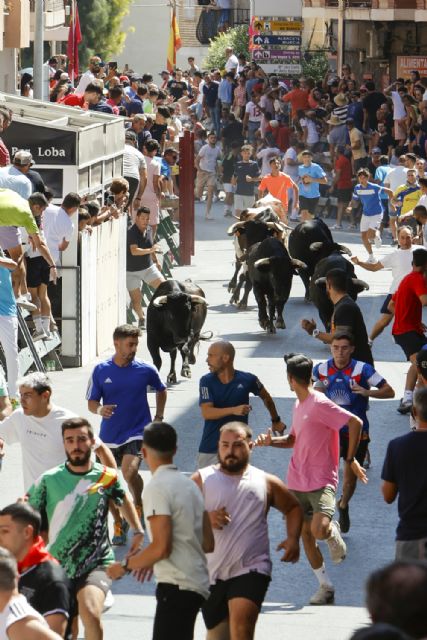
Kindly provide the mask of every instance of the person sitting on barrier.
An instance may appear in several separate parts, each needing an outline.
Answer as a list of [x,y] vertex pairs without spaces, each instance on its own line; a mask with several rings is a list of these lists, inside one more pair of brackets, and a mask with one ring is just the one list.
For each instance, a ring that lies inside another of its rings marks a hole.
[[139,328],[145,328],[145,320],[142,305],[142,294],[141,287],[144,282],[155,290],[165,279],[162,275],[156,253],[161,252],[159,245],[153,243],[153,238],[152,231],[149,226],[150,208],[142,206],[136,212],[135,224],[128,230],[127,239],[127,265],[126,282],[131,301],[131,307],[137,315]]

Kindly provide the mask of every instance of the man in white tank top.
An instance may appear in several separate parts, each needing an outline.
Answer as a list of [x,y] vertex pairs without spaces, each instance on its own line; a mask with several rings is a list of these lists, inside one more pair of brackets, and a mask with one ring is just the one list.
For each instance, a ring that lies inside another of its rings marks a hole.
[[12,554],[5,549],[0,548],[0,640],[22,640],[25,638],[37,638],[37,640],[60,640],[61,636],[49,629],[47,623],[39,613],[29,605],[25,597],[18,592],[17,585],[18,574],[16,561]]
[[222,640],[227,637],[233,640],[251,640],[254,636],[256,621],[271,578],[271,564],[268,535],[267,514],[270,507],[278,509],[285,516],[288,536],[277,548],[285,551],[281,561],[295,563],[299,558],[299,541],[302,525],[302,510],[298,502],[287,489],[281,480],[249,464],[252,432],[246,424],[241,422],[231,422],[221,426],[218,452],[219,464],[201,469],[193,475],[193,479],[202,491],[215,537],[215,550],[207,555],[210,581],[210,596],[201,609],[208,631],[207,640]]

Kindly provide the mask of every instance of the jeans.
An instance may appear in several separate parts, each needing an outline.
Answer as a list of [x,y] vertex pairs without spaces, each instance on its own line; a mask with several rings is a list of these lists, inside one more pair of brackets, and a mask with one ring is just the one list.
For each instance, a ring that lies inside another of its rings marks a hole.
[[15,316],[0,316],[0,340],[6,359],[8,388],[10,397],[17,397],[17,388],[16,383],[19,376],[18,343],[17,345],[18,331],[18,318]]
[[215,132],[218,137],[220,134],[220,112],[217,106],[213,107],[210,107],[210,114],[212,122],[212,128]]

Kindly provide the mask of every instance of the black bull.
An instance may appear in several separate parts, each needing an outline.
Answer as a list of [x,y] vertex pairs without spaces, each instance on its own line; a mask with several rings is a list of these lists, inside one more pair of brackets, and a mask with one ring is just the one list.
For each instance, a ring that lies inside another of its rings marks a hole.
[[309,290],[311,299],[318,310],[319,316],[324,325],[326,330],[330,330],[333,305],[326,293],[326,274],[333,269],[341,269],[347,274],[347,284],[346,289],[348,294],[355,300],[360,292],[370,287],[366,282],[356,278],[353,264],[338,252],[336,252],[319,261],[316,265],[311,280]]
[[195,284],[189,281],[184,283],[174,280],[169,280],[160,284],[156,290],[149,304],[147,311],[147,345],[155,366],[160,370],[162,362],[160,354],[160,350],[170,353],[171,367],[167,379],[168,384],[177,382],[175,364],[178,348],[182,357],[182,364],[181,375],[187,378],[191,377],[190,365],[195,363],[194,349],[200,339],[204,339],[200,335],[207,313],[207,303],[203,290]]
[[309,298],[309,292],[310,280],[314,273],[317,263],[324,258],[335,252],[351,254],[350,250],[343,246],[334,242],[330,230],[322,220],[315,218],[315,219],[302,222],[297,225],[292,231],[289,236],[288,245],[289,252],[292,257],[301,261],[307,266],[298,270],[300,276],[304,283],[306,300]]
[[291,259],[282,241],[275,238],[268,238],[253,245],[248,251],[248,270],[258,308],[259,325],[270,333],[275,333],[277,328],[285,328],[283,314],[284,306],[289,298],[295,266],[304,266],[300,262]]

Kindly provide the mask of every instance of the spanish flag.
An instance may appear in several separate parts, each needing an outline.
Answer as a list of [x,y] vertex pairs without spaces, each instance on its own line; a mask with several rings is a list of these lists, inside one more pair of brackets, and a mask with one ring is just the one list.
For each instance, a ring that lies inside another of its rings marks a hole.
[[167,70],[171,72],[174,70],[176,63],[176,54],[177,50],[181,47],[182,43],[181,41],[178,23],[176,16],[175,6],[172,10],[170,32],[168,45],[167,60]]

